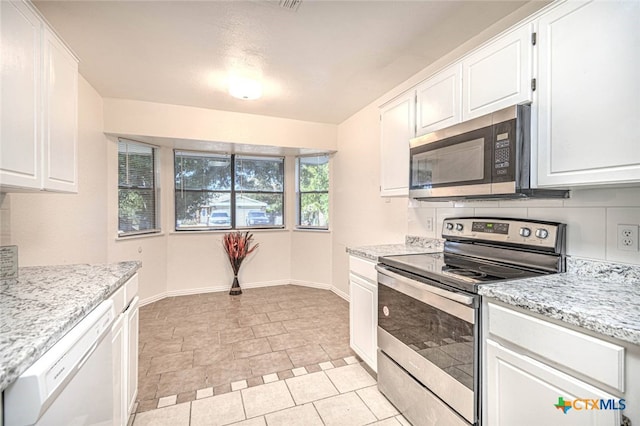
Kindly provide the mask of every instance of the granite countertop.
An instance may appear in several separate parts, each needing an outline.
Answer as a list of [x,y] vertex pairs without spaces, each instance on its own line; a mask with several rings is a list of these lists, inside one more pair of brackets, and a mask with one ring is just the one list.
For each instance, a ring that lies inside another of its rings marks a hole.
[[0,282],[0,391],[2,391],[49,349],[87,314],[126,282],[141,266],[141,262],[120,262],[120,263],[96,265],[73,265],[30,267],[19,268],[19,279]]
[[351,247],[347,247],[346,250],[348,254],[377,262],[379,257],[391,255],[419,254],[426,253],[440,253],[443,249],[443,240],[432,239],[428,238],[413,236],[406,236],[405,243],[391,244],[386,244]]
[[594,262],[568,258],[566,273],[481,285],[479,291],[482,296],[490,298],[610,337],[635,344],[640,346],[640,266],[622,265],[603,262]]

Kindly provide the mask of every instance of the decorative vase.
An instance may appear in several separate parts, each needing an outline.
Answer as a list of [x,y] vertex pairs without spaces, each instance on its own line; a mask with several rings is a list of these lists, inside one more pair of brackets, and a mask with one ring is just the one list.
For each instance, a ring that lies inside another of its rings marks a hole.
[[240,287],[237,274],[233,276],[235,277],[234,278],[233,283],[230,290],[229,294],[232,295],[238,295],[242,294],[242,291]]

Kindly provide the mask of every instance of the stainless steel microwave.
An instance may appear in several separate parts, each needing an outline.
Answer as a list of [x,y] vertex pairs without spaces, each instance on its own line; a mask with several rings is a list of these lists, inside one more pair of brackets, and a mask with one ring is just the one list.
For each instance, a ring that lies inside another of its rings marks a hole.
[[409,196],[418,199],[511,198],[542,197],[547,198],[568,198],[568,191],[531,188],[531,176],[530,105],[515,105],[493,113],[410,140],[410,181]]

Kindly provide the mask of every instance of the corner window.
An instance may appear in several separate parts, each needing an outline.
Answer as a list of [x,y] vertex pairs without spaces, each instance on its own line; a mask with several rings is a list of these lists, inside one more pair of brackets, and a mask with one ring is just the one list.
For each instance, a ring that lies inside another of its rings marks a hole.
[[297,227],[304,229],[328,229],[329,223],[329,155],[319,155],[313,156],[298,157],[296,164],[297,191]]
[[283,214],[284,208],[284,157],[247,156],[183,151],[175,151],[175,186],[176,230],[198,230],[252,228],[282,228],[284,224]]
[[159,190],[156,180],[156,148],[146,144],[120,139],[118,143],[118,205],[119,217],[118,232],[119,236],[125,236],[160,232],[158,217],[158,211]]

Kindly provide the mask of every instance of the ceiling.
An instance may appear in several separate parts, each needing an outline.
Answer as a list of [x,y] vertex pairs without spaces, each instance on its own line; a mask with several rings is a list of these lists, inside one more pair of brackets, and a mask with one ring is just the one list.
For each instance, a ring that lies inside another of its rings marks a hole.
[[[36,6],[80,58],[80,73],[103,97],[131,99],[264,115],[327,123],[339,123],[487,27],[527,3],[523,1],[342,1],[303,0],[297,11],[280,8],[277,1],[258,0],[252,1],[54,1],[35,1]],[[231,75],[257,78],[263,83],[263,97],[254,101],[238,100],[228,95],[226,84]]]

